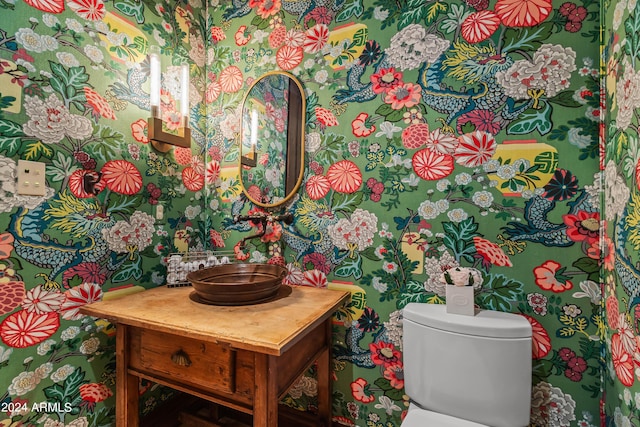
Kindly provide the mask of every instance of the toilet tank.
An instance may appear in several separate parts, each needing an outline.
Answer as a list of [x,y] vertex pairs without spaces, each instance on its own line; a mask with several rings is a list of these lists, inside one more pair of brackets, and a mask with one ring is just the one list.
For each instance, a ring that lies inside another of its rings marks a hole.
[[414,403],[428,410],[496,427],[528,426],[530,415],[532,364],[531,349],[531,325],[523,316],[504,312],[481,310],[474,316],[447,314],[445,305],[410,303],[403,309],[403,361],[406,393]]

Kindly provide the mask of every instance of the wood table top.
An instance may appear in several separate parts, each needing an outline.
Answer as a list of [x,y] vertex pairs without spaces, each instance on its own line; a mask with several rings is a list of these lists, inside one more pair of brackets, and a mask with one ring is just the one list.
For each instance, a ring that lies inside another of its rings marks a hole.
[[207,305],[194,301],[195,291],[190,287],[171,288],[163,286],[115,299],[105,300],[83,306],[80,310],[82,314],[100,318],[106,318],[114,323],[150,329],[213,342],[226,343],[235,348],[275,355],[280,355],[301,338],[304,330],[310,330],[331,316],[349,297],[349,293],[343,291],[297,286],[292,287],[283,285],[274,299],[267,302],[241,306],[225,306]]

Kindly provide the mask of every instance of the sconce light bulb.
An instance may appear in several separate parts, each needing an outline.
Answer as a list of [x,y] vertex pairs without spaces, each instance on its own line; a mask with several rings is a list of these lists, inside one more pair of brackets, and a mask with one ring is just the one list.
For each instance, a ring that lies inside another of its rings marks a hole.
[[185,123],[185,128],[188,124],[189,106],[189,88],[190,84],[189,77],[189,68],[188,64],[181,64],[181,114]]
[[152,114],[153,117],[159,117],[160,98],[161,86],[161,65],[159,49],[157,46],[151,46],[149,50],[150,68],[150,102]]

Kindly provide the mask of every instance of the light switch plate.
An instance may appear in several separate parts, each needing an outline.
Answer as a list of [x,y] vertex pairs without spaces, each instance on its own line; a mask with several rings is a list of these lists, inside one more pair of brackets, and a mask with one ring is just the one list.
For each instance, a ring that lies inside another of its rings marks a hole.
[[46,164],[41,162],[28,161],[24,160],[18,160],[17,181],[16,187],[17,194],[21,195],[46,196]]

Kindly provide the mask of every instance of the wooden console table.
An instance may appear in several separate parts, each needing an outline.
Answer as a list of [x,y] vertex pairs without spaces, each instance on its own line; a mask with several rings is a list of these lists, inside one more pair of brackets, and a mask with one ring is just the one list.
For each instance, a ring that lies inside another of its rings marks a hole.
[[269,302],[245,306],[216,306],[200,304],[190,299],[191,287],[174,288],[160,287],[120,298],[88,304],[81,309],[82,314],[108,319],[116,324],[116,426],[121,427],[137,427],[139,423],[139,378],[144,378],[248,414],[253,414],[253,427],[276,427],[278,423],[278,402],[294,382],[316,360],[318,365],[318,426],[330,427],[331,423],[330,351],[332,335],[331,316],[349,297],[347,292],[307,287],[282,287],[277,298]]

